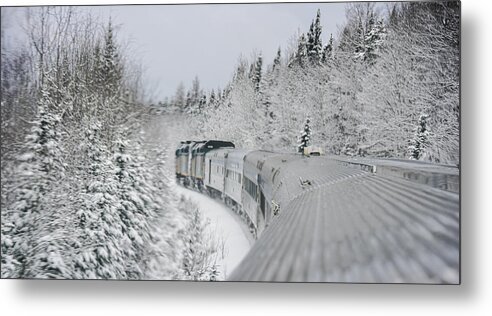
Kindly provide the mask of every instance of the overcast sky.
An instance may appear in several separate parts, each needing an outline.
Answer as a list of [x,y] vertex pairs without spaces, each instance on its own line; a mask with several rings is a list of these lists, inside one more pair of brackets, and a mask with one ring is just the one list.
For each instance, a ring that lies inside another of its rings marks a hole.
[[[120,38],[129,40],[134,53],[141,61],[146,69],[147,81],[157,100],[173,95],[178,84],[182,81],[188,88],[195,75],[199,77],[202,87],[207,91],[222,87],[230,80],[240,55],[250,58],[254,52],[262,52],[265,64],[270,64],[274,57],[279,46],[284,50],[292,41],[294,36],[299,30],[303,32],[308,31],[311,21],[315,18],[317,9],[321,9],[321,19],[323,30],[322,37],[325,44],[331,33],[338,34],[338,26],[343,23],[345,16],[343,3],[296,3],[294,4],[229,4],[207,5],[143,5],[86,7],[107,18],[110,14],[118,26],[118,34]],[[11,32],[16,28],[10,27],[5,32]]]

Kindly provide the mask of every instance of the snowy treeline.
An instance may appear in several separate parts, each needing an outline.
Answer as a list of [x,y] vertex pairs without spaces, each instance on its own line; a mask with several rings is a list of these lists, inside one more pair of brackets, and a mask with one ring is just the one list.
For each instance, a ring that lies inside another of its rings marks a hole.
[[[24,46],[2,47],[2,90],[1,109],[2,113],[1,274],[3,278],[67,278],[138,279],[149,278],[170,279],[180,275],[181,258],[179,246],[179,226],[176,222],[177,203],[170,194],[169,180],[165,172],[166,148],[152,145],[145,137],[144,127],[147,123],[149,107],[145,105],[141,73],[116,38],[112,21],[102,23],[86,12],[69,7],[40,7],[26,10],[27,16],[25,27],[28,41]],[[4,34],[2,24],[2,44]]]
[[372,3],[353,3],[347,5],[346,21],[338,35],[323,34],[319,10],[307,33],[298,35],[294,43],[285,49],[280,49],[271,64],[265,66],[261,54],[257,54],[251,61],[241,58],[230,82],[223,90],[206,93],[200,89],[196,78],[192,88],[187,94],[181,84],[173,99],[163,102],[190,114],[194,121],[190,138],[232,140],[240,147],[295,151],[298,132],[303,127],[307,117],[311,118],[312,144],[322,146],[328,154],[410,158],[445,163],[459,163],[459,28],[459,2],[410,2],[390,4],[383,11]]

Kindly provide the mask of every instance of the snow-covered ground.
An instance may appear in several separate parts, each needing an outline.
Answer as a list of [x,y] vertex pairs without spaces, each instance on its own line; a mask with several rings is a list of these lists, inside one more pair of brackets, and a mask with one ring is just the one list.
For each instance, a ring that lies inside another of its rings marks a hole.
[[219,242],[223,243],[223,249],[222,254],[219,258],[217,263],[224,280],[228,276],[241,261],[250,249],[254,241],[254,239],[248,231],[246,224],[235,213],[220,202],[200,193],[175,184],[174,188],[177,193],[190,199],[197,204],[202,215],[209,223],[206,228],[210,234],[217,238]]

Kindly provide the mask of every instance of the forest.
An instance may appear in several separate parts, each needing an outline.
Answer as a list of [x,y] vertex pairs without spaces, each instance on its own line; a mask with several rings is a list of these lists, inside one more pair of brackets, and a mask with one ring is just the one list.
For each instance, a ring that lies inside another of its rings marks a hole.
[[291,152],[295,150],[300,132],[306,121],[310,119],[312,133],[311,142],[333,155],[381,157],[420,160],[438,163],[459,165],[460,79],[460,10],[458,2],[406,2],[390,4],[383,9],[370,2],[347,4],[346,21],[338,35],[322,33],[320,11],[314,18],[307,32],[295,35],[296,40],[279,50],[274,60],[268,64],[257,51],[251,59],[241,57],[229,83],[222,90],[206,92],[201,89],[198,77],[192,82],[189,92],[180,83],[175,95],[159,104],[170,109],[186,113],[194,122],[189,134],[189,139],[232,139],[239,147]]
[[[203,234],[204,222],[193,203],[172,195],[166,165],[166,147],[157,146],[145,133],[152,114],[142,83],[143,75],[140,67],[117,38],[111,21],[102,21],[89,12],[75,7],[39,7],[26,9],[25,44],[17,46],[2,45],[1,83],[1,144],[1,274],[3,278],[127,279],[214,279],[216,275],[209,239]],[[5,36],[2,25],[2,44]]]

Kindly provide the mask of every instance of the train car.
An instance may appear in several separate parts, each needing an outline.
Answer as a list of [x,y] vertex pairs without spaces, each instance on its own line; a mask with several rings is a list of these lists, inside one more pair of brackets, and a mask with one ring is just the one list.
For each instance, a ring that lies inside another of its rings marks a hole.
[[227,155],[232,149],[220,149],[213,150],[205,154],[205,180],[204,184],[208,191],[211,196],[216,197],[223,197],[225,181],[225,163]]
[[[213,171],[211,164],[212,162],[211,157],[213,156],[211,153],[217,150],[222,149],[227,149],[229,150],[234,149],[235,145],[231,142],[225,141],[210,140],[202,143],[197,147],[194,153],[195,165],[195,169],[194,180],[198,188],[203,189],[205,186],[209,191],[218,190],[213,186],[218,183],[216,177],[218,176],[217,171],[220,171],[220,169]],[[216,165],[218,162],[214,160],[214,167],[218,167]],[[221,194],[223,191],[223,183],[221,187]],[[211,180],[215,180],[213,184]]]
[[249,150],[234,150],[229,153],[226,160],[226,166],[225,185],[224,192],[226,197],[225,200],[228,205],[237,210],[241,210],[241,198],[243,182],[243,173],[244,159],[246,155],[251,151]]
[[195,147],[192,153],[192,158],[194,167],[193,180],[196,187],[201,190],[204,188],[205,178],[206,173],[205,171],[206,167],[205,160],[205,155],[209,152],[216,149],[221,148],[227,148],[232,149],[236,146],[232,142],[224,141],[210,140],[201,142]]
[[235,145],[232,142],[216,140],[210,140],[201,144],[197,149],[195,153],[196,165],[195,180],[199,189],[203,189],[205,181],[205,177],[206,173],[205,168],[206,167],[205,160],[205,155],[209,152],[219,148],[223,148],[234,149]]
[[242,208],[249,218],[258,237],[265,227],[265,207],[266,199],[259,185],[264,185],[260,175],[265,160],[279,154],[266,151],[252,151],[246,155],[244,160],[243,177],[242,202]]

